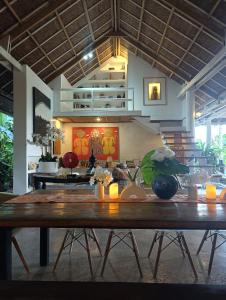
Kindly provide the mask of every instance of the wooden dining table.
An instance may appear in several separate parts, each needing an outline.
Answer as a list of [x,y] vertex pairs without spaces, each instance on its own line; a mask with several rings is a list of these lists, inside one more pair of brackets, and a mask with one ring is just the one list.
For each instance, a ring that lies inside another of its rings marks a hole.
[[190,199],[185,195],[178,194],[170,200],[162,200],[153,195],[149,195],[144,199],[131,198],[123,201],[118,199],[112,200],[107,197],[103,201],[97,200],[93,194],[87,194],[87,191],[67,190],[37,190],[37,191],[17,197],[0,205],[0,280],[8,280],[12,278],[12,257],[11,236],[13,228],[37,227],[40,228],[40,265],[45,267],[49,262],[49,228],[106,228],[125,229],[129,228],[134,229],[172,229],[177,230],[190,229],[195,230],[218,229],[226,230],[226,202],[219,199],[208,201],[202,197],[197,200]]

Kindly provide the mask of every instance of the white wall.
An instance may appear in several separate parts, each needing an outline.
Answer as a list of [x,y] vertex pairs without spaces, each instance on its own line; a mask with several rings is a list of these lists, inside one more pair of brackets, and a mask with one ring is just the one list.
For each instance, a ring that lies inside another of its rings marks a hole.
[[37,161],[41,154],[41,149],[33,145],[27,144],[27,139],[31,140],[33,131],[33,87],[35,87],[39,90],[51,100],[51,106],[52,108],[53,96],[53,92],[31,69],[27,66],[23,66],[23,71],[21,72],[15,70],[14,73],[14,141],[14,188],[13,186],[14,193],[22,194],[28,191],[28,163],[31,161]]
[[119,127],[119,144],[120,160],[122,161],[136,159],[142,159],[145,154],[152,149],[162,146],[162,142],[160,136],[161,135],[155,135],[133,123],[94,123],[96,124],[90,123],[63,123],[63,129],[65,132],[65,141],[62,145],[62,154],[72,150],[72,128],[75,127]]
[[69,82],[63,74],[62,74],[49,83],[49,86],[53,89],[54,93],[53,112],[53,114],[59,114],[59,112],[64,111],[71,111],[73,108],[73,102],[61,102],[59,101],[65,99],[68,100],[73,99],[73,91],[61,91],[61,89],[68,89],[72,88],[71,84]]
[[[167,119],[171,120],[182,119],[183,117],[182,106],[183,108],[183,102],[177,98],[177,96],[182,87],[181,85],[170,79],[164,74],[157,70],[156,68],[152,68],[150,64],[146,62],[142,59],[136,56],[129,52],[128,55],[128,87],[134,88],[134,110],[141,110],[143,115],[150,116],[154,120],[162,120]],[[143,106],[143,81],[144,77],[165,77],[166,79],[166,91],[167,105]]]

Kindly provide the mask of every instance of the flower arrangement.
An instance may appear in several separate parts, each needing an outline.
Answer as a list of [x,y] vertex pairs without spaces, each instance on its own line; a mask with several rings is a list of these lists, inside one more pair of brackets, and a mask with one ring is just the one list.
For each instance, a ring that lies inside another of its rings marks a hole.
[[99,183],[106,187],[107,186],[110,184],[113,179],[112,176],[111,172],[108,171],[108,170],[101,168],[103,167],[97,166],[95,170],[94,174],[90,179],[90,183],[91,185]]
[[46,129],[46,133],[43,137],[41,134],[34,134],[32,135],[33,141],[27,140],[29,144],[35,145],[41,147],[42,154],[40,159],[39,160],[39,161],[48,162],[55,162],[57,159],[57,157],[52,155],[52,150],[53,142],[57,140],[65,141],[64,140],[64,132],[60,129],[59,129],[54,126],[50,127],[52,126],[49,124],[47,124]]
[[172,175],[176,176],[178,174],[184,174],[189,173],[189,167],[181,163],[175,158],[175,154],[171,149],[166,146],[153,150],[152,150],[145,155],[141,163],[141,169],[144,181],[147,184],[151,184],[153,180],[156,176],[163,175]]

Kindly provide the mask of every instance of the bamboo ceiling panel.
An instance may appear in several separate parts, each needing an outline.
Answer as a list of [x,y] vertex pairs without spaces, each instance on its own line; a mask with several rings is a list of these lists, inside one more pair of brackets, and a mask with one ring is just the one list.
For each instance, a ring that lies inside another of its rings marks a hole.
[[[226,1],[219,0],[114,0],[6,0],[0,2],[0,39],[10,33],[12,44],[12,55],[23,64],[28,64],[47,83],[63,72],[70,82],[74,83],[102,64],[117,52],[126,58],[128,50],[137,55],[174,80],[181,84],[191,80],[224,46],[226,23]],[[199,107],[212,99],[218,97],[226,88],[226,67],[202,86],[197,92],[197,106]],[[11,85],[10,76],[1,78],[4,74],[0,70],[0,90],[8,89]],[[94,54],[93,59],[85,62],[82,57],[90,51]],[[120,36],[119,43],[112,42],[114,38],[109,39],[113,35]],[[114,48],[116,44],[120,45],[119,49]]]

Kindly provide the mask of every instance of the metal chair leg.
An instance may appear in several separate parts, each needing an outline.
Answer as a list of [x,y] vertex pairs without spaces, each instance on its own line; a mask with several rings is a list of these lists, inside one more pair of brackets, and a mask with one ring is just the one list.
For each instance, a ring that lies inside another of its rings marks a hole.
[[181,240],[183,244],[187,255],[192,269],[195,277],[196,279],[198,276],[192,260],[189,249],[186,242],[185,238],[182,232],[180,234]]
[[94,229],[91,229],[91,232],[94,240],[97,246],[98,250],[100,254],[100,256],[102,256],[102,252],[100,246],[96,233]]
[[210,275],[212,267],[213,260],[216,246],[218,233],[216,232],[215,231],[212,243],[212,245],[210,257],[208,269],[208,275]]
[[65,235],[59,251],[58,254],[56,261],[53,268],[53,271],[54,273],[56,268],[61,255],[64,248],[64,246],[69,235],[69,232],[68,229]]
[[160,234],[159,241],[159,243],[157,255],[155,263],[154,272],[153,277],[156,278],[157,274],[159,261],[161,253],[162,245],[164,236],[164,232],[163,230]]
[[157,241],[158,231],[156,231],[151,244],[148,254],[148,258],[149,258],[152,252],[155,242]]
[[197,251],[196,255],[198,255],[200,252],[203,246],[204,242],[205,242],[209,232],[209,230],[206,230],[204,234],[200,244]]
[[27,273],[30,273],[30,271],[26,261],[24,257],[17,241],[15,237],[13,235],[11,239],[14,246],[20,258],[25,269]]
[[129,235],[130,233],[131,242],[132,240],[133,249],[135,256],[139,271],[140,275],[140,277],[143,277],[142,271],[139,259],[139,254],[137,245],[135,237],[132,231],[130,231]]
[[182,242],[181,241],[181,237],[179,233],[177,232],[176,231],[177,238],[179,245],[180,248],[182,253],[183,257],[185,257],[185,255]]
[[104,260],[101,271],[101,276],[103,276],[105,268],[106,263],[110,250],[111,243],[114,232],[115,231],[111,230],[109,235],[106,247],[104,256]]
[[73,229],[72,234],[72,239],[69,250],[69,254],[71,254],[73,247],[74,242],[73,237],[75,233],[75,229]]
[[89,265],[90,269],[91,276],[93,276],[92,262],[91,259],[90,251],[89,242],[86,229],[83,230],[84,232],[86,247],[88,258]]

